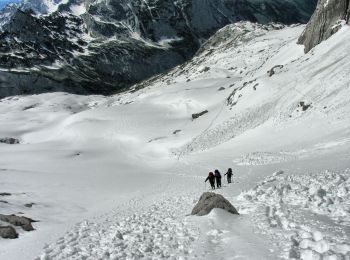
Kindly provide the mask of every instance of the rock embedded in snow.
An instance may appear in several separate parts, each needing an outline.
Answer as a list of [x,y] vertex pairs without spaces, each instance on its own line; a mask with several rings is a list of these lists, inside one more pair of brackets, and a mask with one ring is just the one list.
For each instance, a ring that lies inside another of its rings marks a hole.
[[28,208],[32,208],[33,205],[35,205],[35,203],[27,203],[23,205]]
[[8,239],[13,239],[18,238],[18,235],[15,229],[11,226],[0,226],[0,237]]
[[305,111],[310,108],[312,104],[311,103],[307,104],[305,103],[307,102],[302,101],[300,102],[299,103],[298,107],[301,107],[302,111]]
[[272,77],[275,73],[275,69],[281,69],[285,66],[281,65],[277,65],[273,67],[268,71],[269,77]]
[[0,143],[11,144],[18,144],[20,143],[18,139],[14,138],[10,138],[6,137],[7,138],[0,138]]
[[204,115],[205,114],[209,112],[210,111],[207,110],[203,111],[199,113],[192,114],[192,118],[193,120],[199,118],[199,117]]
[[173,132],[174,136],[175,135],[181,132],[181,130],[176,130],[174,131]]
[[31,223],[37,221],[35,221],[31,219],[30,218],[13,215],[6,215],[0,214],[0,220],[6,222],[7,222],[15,226],[20,226],[23,230],[28,231],[33,231],[34,229]]
[[239,215],[238,211],[234,207],[229,201],[222,196],[222,195],[210,192],[206,192],[201,195],[200,199],[196,205],[193,209],[191,213],[191,215],[203,216],[208,214],[210,213],[212,209],[217,208],[223,209],[233,214],[235,214]]

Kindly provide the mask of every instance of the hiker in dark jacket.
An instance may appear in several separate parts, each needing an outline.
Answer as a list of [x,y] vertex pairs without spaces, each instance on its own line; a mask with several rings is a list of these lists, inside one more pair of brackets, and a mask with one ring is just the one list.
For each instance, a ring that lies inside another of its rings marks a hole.
[[206,183],[209,179],[209,183],[210,183],[212,189],[215,189],[215,177],[213,173],[211,172],[209,172],[209,174],[205,181]]
[[233,176],[232,170],[230,167],[227,172],[224,176],[227,175],[227,182],[230,183],[232,182],[232,174]]
[[221,179],[222,177],[219,171],[217,169],[213,172],[215,172],[215,175],[217,188],[220,188],[221,186]]

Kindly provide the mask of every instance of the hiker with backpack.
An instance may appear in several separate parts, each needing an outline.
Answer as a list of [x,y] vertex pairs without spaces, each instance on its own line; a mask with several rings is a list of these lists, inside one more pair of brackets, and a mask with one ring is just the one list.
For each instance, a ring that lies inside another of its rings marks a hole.
[[222,177],[219,171],[217,169],[213,172],[215,172],[215,176],[217,188],[221,188],[221,179]]
[[209,179],[209,182],[211,186],[212,189],[215,189],[215,177],[213,173],[214,172],[209,172],[209,174],[205,181],[206,183]]
[[230,183],[232,182],[232,177],[233,175],[232,170],[230,167],[227,172],[224,176],[227,175],[227,182]]

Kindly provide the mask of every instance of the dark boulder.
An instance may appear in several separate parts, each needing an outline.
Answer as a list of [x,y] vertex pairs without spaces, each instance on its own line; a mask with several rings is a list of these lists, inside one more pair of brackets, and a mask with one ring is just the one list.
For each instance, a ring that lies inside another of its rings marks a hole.
[[210,192],[206,192],[201,195],[200,199],[193,209],[191,213],[191,215],[195,215],[200,216],[206,215],[210,213],[212,209],[217,208],[219,208],[227,211],[233,214],[239,214],[238,212],[230,202],[222,196],[222,195]]
[[2,192],[1,191],[0,196],[10,196],[13,194],[6,192]]
[[18,139],[14,138],[9,138],[5,137],[7,138],[0,138],[0,143],[11,144],[18,144],[20,143]]
[[298,107],[299,107],[303,110],[301,111],[305,111],[309,109],[310,108],[312,104],[310,103],[307,104],[306,102],[302,101],[300,102],[299,103]]
[[204,110],[206,111],[203,111],[199,113],[192,114],[192,118],[193,120],[199,118],[199,117],[204,115],[204,114],[208,113],[208,110]]
[[34,229],[31,223],[36,221],[32,219],[25,217],[13,215],[6,215],[0,214],[0,220],[11,224],[15,226],[20,226],[23,230],[28,231],[33,231]]
[[15,229],[11,226],[0,226],[0,237],[7,239],[13,239],[18,238],[18,234]]

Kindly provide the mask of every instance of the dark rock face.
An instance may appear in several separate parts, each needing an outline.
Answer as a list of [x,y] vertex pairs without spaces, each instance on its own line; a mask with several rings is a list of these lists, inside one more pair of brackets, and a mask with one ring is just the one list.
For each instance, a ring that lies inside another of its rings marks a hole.
[[[187,60],[193,56],[205,40],[218,30],[227,24],[243,20],[264,23],[272,22],[291,23],[306,22],[313,11],[317,0],[259,0],[181,0],[177,1],[163,0],[144,1],[116,0],[88,1],[70,0],[65,4],[61,4],[56,12],[46,16],[35,17],[30,10],[24,11],[18,10],[3,27],[3,31],[0,35],[0,97],[18,94],[27,94],[60,91],[83,94],[110,94],[157,74],[165,71]],[[87,12],[77,15],[72,10],[78,5]]]
[[199,201],[193,209],[191,213],[193,215],[201,216],[209,214],[213,208],[218,208],[223,209],[233,214],[239,214],[232,204],[221,195],[210,192],[206,192],[201,195],[201,196]]
[[0,226],[0,237],[7,239],[13,239],[18,238],[18,235],[15,229],[11,226]]
[[316,10],[307,26],[305,30],[299,39],[299,44],[303,44],[305,47],[305,52],[309,52],[312,48],[330,37],[340,29],[342,25],[341,21],[350,22],[350,0],[320,0],[317,6]]

